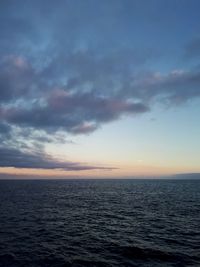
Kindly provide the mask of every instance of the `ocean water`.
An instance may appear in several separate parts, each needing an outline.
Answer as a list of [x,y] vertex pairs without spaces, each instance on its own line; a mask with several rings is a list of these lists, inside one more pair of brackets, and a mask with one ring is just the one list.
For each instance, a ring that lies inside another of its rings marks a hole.
[[85,266],[89,267],[94,266],[142,266],[155,267],[160,266],[164,267],[173,266],[200,266],[200,180],[92,180],[37,180],[33,181],[23,180],[18,181],[0,180],[0,267],[15,267],[22,266],[26,267],[65,266],[71,266],[75,267]]

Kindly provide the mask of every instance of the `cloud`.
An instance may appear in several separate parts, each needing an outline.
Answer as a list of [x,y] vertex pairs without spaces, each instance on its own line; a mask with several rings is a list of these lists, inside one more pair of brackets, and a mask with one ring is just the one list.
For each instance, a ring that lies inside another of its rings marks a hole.
[[185,49],[184,53],[185,51],[184,56],[185,58],[190,59],[199,58],[200,54],[200,37],[198,38],[196,38],[191,41],[186,45]]
[[143,113],[148,111],[148,107],[141,103],[137,102],[132,102],[129,100],[122,100],[111,97],[110,98],[98,96],[92,93],[72,93],[72,94],[60,90],[58,91],[53,91],[47,99],[43,99],[42,104],[37,103],[27,107],[22,108],[18,107],[2,107],[0,110],[0,119],[12,124],[23,127],[35,127],[33,128],[49,131],[56,131],[61,129],[73,133],[88,133],[94,131],[100,124],[118,119],[121,116],[125,114],[131,114],[133,115]]
[[4,140],[7,140],[11,138],[11,129],[10,125],[6,123],[0,122],[0,140],[1,144]]
[[[162,74],[158,72],[138,72],[133,70],[128,59],[121,57],[105,56],[98,60],[98,55],[92,55],[88,51],[84,51],[63,57],[63,61],[53,61],[47,65],[41,70],[37,69],[29,60],[22,56],[8,55],[3,57],[0,63],[0,85],[1,89],[0,102],[0,118],[3,124],[21,128],[25,130],[39,130],[49,133],[55,133],[59,131],[63,131],[74,134],[86,134],[95,131],[101,125],[118,119],[125,115],[133,116],[147,112],[149,112],[154,102],[166,102],[172,105],[184,102],[200,96],[200,73],[197,71],[174,70],[167,74]],[[67,71],[65,73],[59,72],[52,77],[49,67],[52,66],[52,62],[54,66],[58,65]],[[119,62],[126,66],[125,70],[120,66]],[[120,58],[120,62],[117,61]]]
[[[55,76],[53,84],[51,82],[51,77],[46,74],[43,77],[43,71],[37,72],[32,65],[25,57],[11,55],[3,58],[1,64],[1,68],[0,81],[2,93],[0,97],[0,126],[1,140],[2,144],[7,146],[7,151],[4,147],[0,147],[2,156],[1,166],[7,166],[19,168],[40,168],[55,169],[60,168],[66,170],[80,170],[98,168],[94,166],[89,166],[73,163],[65,163],[47,158],[43,152],[46,143],[59,141],[59,134],[69,133],[73,135],[90,133],[96,130],[101,126],[106,123],[117,120],[124,116],[134,116],[150,111],[154,104],[159,102],[175,105],[185,102],[200,96],[200,73],[197,71],[174,70],[167,74],[148,72],[131,73],[131,71],[124,72],[120,77],[117,70],[111,68],[107,73],[107,79],[105,83],[96,76],[91,74],[91,80],[88,73],[84,69],[84,64],[79,70],[79,79],[75,75],[73,85],[69,86],[74,74],[71,74],[69,81],[62,83],[59,77]],[[24,148],[30,150],[39,149],[42,155],[22,152]],[[87,57],[87,52],[84,60],[89,60],[92,68],[92,62]],[[98,69],[98,64],[95,63],[93,67]],[[102,75],[106,76],[106,72],[102,71]],[[102,66],[98,75],[101,75],[101,70]]]
[[[33,88],[34,82],[36,79],[36,75],[30,64],[26,60],[24,57],[11,55],[7,55],[0,58],[0,87],[1,91],[0,98],[0,103],[8,103],[14,100],[14,102],[21,99],[21,98],[25,98],[29,97],[34,89]],[[36,83],[35,86],[37,86]]]
[[104,169],[108,170],[113,168],[111,168],[86,165],[74,162],[64,161],[60,161],[53,158],[43,153],[36,153],[23,151],[16,149],[4,147],[0,147],[0,167],[5,167],[26,168],[47,169],[61,169],[67,171],[80,171],[87,170]]
[[200,73],[197,69],[197,71],[174,70],[167,74],[162,74],[158,72],[154,73],[150,72],[145,74],[145,73],[135,77],[135,79],[132,84],[130,83],[125,90],[119,92],[123,95],[135,97],[142,101],[147,102],[152,106],[152,101],[160,103],[166,103],[171,105],[175,105],[186,102],[195,98],[200,97]]

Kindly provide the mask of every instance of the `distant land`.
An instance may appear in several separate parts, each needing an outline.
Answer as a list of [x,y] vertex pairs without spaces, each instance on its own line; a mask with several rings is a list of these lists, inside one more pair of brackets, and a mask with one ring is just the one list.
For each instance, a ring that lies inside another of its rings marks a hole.
[[182,174],[177,174],[172,177],[175,177],[177,179],[200,179],[200,173],[184,173]]

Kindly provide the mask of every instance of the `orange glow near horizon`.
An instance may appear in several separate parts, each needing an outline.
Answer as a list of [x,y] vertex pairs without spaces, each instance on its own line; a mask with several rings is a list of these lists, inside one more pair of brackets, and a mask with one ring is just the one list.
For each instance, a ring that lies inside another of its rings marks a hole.
[[55,169],[56,170],[40,169],[32,169],[18,168],[14,168],[8,167],[0,168],[0,174],[15,176],[21,176],[23,177],[27,175],[29,177],[34,176],[32,177],[51,178],[66,178],[70,177],[79,178],[83,177],[84,178],[110,178],[114,177],[118,178],[122,177],[141,176],[160,176],[171,175],[179,173],[196,172],[200,170],[194,170],[179,168],[172,167],[170,168],[140,165],[141,166],[121,166],[117,169],[110,170],[102,169],[78,171],[67,171]]

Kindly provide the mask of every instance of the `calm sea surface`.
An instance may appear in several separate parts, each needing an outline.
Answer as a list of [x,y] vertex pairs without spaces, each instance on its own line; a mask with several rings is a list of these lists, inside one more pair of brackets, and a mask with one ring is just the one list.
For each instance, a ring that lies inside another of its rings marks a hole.
[[26,267],[65,266],[88,266],[140,266],[144,267],[169,266],[200,266],[200,181],[178,180],[65,180],[5,181],[1,180],[0,185],[0,267],[15,267],[22,266]]

